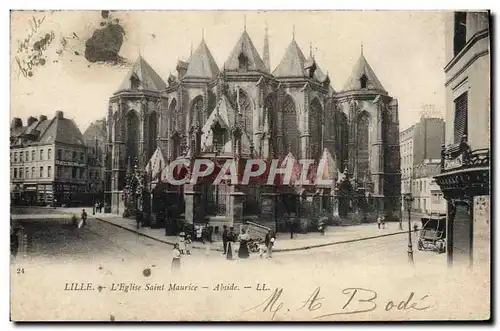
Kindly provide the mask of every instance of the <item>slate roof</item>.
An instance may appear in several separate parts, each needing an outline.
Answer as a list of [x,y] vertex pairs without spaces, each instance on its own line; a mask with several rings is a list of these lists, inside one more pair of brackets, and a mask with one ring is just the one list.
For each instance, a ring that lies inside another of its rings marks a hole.
[[249,36],[246,30],[244,30],[241,36],[231,52],[229,56],[224,65],[225,70],[239,70],[239,61],[238,57],[242,51],[248,59],[248,71],[259,71],[265,73],[269,72]]
[[203,78],[214,79],[218,76],[220,71],[209,49],[204,40],[202,40],[200,44],[194,52],[190,58],[189,63],[186,74],[181,78]]
[[166,88],[166,83],[162,79],[156,72],[145,60],[142,56],[139,56],[126,76],[117,91],[118,92],[131,89],[131,84],[130,80],[134,75],[140,82],[140,89],[151,91],[161,91]]
[[[80,131],[75,123],[72,119],[62,118],[58,118],[56,115],[52,120],[48,120],[42,121],[37,129],[40,129],[41,134],[40,135],[39,142],[43,144],[51,144],[57,142],[73,145],[84,145],[83,137]],[[45,126],[47,122],[47,126],[45,130],[41,127]]]
[[276,77],[305,77],[305,65],[306,59],[302,51],[294,39],[293,39],[286,50],[284,55],[278,66],[277,66],[272,74]]
[[372,90],[376,90],[386,92],[383,86],[375,74],[373,70],[362,53],[361,54],[351,73],[351,74],[344,87],[342,91],[361,90],[361,84],[360,79],[363,74],[367,77],[367,89]]
[[103,128],[102,126],[103,124],[103,120],[99,120],[90,124],[90,125],[85,131],[83,135],[83,136],[85,140],[90,140],[90,139],[94,140],[95,138],[96,137],[105,139],[107,136],[106,132]]

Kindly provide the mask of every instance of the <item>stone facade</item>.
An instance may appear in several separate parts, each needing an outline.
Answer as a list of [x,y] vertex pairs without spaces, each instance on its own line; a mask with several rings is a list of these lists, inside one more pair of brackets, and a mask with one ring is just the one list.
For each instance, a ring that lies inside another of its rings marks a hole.
[[[336,173],[346,173],[352,184],[378,200],[378,209],[391,213],[399,210],[400,185],[398,102],[386,92],[362,53],[342,91],[336,92],[330,84],[329,75],[322,72],[312,53],[306,58],[295,40],[291,41],[280,63],[273,72],[269,67],[269,45],[266,34],[264,62],[256,50],[248,33],[244,31],[220,70],[203,39],[187,62],[179,61],[176,68],[177,76],[169,75],[166,85],[143,59],[139,58],[117,93],[110,97],[108,119],[108,151],[112,161],[109,167],[113,212],[123,211],[122,193],[128,160],[137,159],[137,168],[144,169],[156,149],[161,150],[163,166],[181,157],[190,158],[202,157],[216,159],[220,164],[229,159],[274,158],[282,159],[291,154],[295,159],[305,158],[319,160],[326,151],[334,157]],[[215,214],[227,216],[231,224],[239,222],[246,214],[265,214],[264,209],[273,215],[284,210],[276,207],[276,195],[283,195],[282,188],[230,186],[224,189],[208,185],[184,186],[185,220],[191,224],[206,214],[206,207],[198,207],[204,201],[213,201],[217,206],[225,205],[223,213],[215,207]],[[249,211],[250,201],[259,207]]]

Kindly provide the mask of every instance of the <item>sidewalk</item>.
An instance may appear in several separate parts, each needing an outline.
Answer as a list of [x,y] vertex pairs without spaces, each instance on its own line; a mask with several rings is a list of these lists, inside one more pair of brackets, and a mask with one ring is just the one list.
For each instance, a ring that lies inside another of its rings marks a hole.
[[[400,234],[407,233],[407,224],[403,223],[403,230],[399,230],[399,224],[395,222],[386,224],[385,229],[378,229],[376,224],[365,224],[350,226],[330,226],[326,228],[325,235],[319,233],[295,234],[292,240],[289,233],[278,233],[274,251],[277,252],[282,252],[302,250],[371,239]],[[143,228],[137,229],[135,220],[123,218],[117,215],[113,214],[96,213],[95,216],[87,211],[90,219],[94,218],[160,242],[172,245],[177,242],[177,236],[165,236],[165,229],[160,229]],[[215,251],[222,251],[222,243],[219,236],[214,236],[220,241],[215,241],[210,245],[209,249]],[[82,210],[78,208],[61,208],[61,211],[78,214]],[[207,249],[206,245],[198,242],[192,242],[192,249]]]

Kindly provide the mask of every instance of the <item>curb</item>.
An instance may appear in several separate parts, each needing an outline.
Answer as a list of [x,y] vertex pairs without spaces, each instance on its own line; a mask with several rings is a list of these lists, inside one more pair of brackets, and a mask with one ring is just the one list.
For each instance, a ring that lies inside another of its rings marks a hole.
[[[367,237],[352,239],[341,241],[332,242],[321,244],[300,247],[294,248],[273,249],[273,252],[288,252],[306,250],[323,247],[355,242],[368,240],[408,233],[408,231],[400,231],[392,233],[379,235]],[[153,240],[167,244],[173,246],[175,243],[168,241],[143,233],[137,231],[128,227],[106,220],[101,218],[95,217],[95,219],[99,220],[106,223],[126,230],[148,238]],[[206,248],[202,246],[194,246],[194,244],[191,248],[196,249],[206,250]],[[223,252],[223,250],[218,248],[211,248],[208,250],[212,251]],[[410,231],[414,233],[414,230]]]
[[[136,231],[136,229],[132,229],[128,227],[100,218],[96,217],[94,218],[96,219],[106,223],[123,229],[134,233],[148,238],[159,242],[173,246],[176,243],[168,241],[149,235],[148,234]],[[194,249],[206,250],[206,247],[195,245],[197,246],[193,245],[190,247]],[[214,251],[223,252],[223,250],[218,248],[211,248],[208,250]]]

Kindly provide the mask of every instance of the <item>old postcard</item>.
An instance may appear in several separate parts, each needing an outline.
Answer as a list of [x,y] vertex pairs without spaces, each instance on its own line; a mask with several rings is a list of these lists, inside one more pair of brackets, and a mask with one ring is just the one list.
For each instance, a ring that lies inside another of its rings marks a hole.
[[482,11],[101,11],[11,11],[11,83],[10,136],[11,320],[18,321],[362,321],[487,320],[491,318],[490,133],[490,12]]

